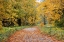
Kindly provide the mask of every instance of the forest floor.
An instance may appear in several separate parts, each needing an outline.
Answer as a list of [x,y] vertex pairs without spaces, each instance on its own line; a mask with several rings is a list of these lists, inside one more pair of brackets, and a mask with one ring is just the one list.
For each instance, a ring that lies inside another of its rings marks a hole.
[[60,41],[55,39],[54,37],[51,37],[41,32],[41,30],[37,27],[30,27],[32,28],[27,28],[20,30],[16,32],[8,38],[7,42],[64,42],[64,41]]
[[[0,42],[6,42],[9,39],[10,36],[12,36],[13,37],[12,35],[14,35],[15,36],[14,34],[16,34],[16,36],[19,35],[19,37],[21,37],[21,35],[20,34],[22,34],[21,31],[23,31],[24,30],[25,32],[23,34],[27,34],[28,33],[28,35],[30,35],[31,34],[31,36],[30,37],[29,36],[27,36],[27,39],[29,37],[29,38],[32,38],[32,35],[33,35],[34,38],[34,35],[35,35],[35,38],[37,38],[39,40],[39,38],[38,37],[40,37],[39,35],[41,35],[42,37],[41,37],[41,41],[42,39],[45,40],[44,42],[45,42],[46,40],[48,41],[51,42],[51,41],[56,42],[58,41],[58,42],[64,42],[63,40],[64,40],[64,30],[63,29],[61,29],[61,27],[46,27],[45,25],[44,27],[40,27],[40,26],[36,27],[35,26],[15,26],[15,27],[4,27],[0,30]],[[34,27],[34,28],[37,28],[38,29],[37,32],[38,32],[38,30],[40,30],[39,33],[37,33],[38,35],[37,35],[34,33],[34,35],[33,34],[31,34],[32,32],[30,32],[31,31],[35,29],[28,29],[28,28],[33,28]],[[29,32],[25,30],[24,30],[26,28],[27,30],[30,30]],[[17,31],[19,34],[17,34]],[[47,40],[48,38],[49,40]],[[49,41],[50,39],[51,41]],[[39,36],[37,37],[37,36]],[[14,38],[16,38],[14,37]],[[30,32],[30,33],[29,32]],[[26,37],[26,36],[25,36]],[[33,39],[32,39],[33,40]],[[43,41],[42,42],[43,42]]]

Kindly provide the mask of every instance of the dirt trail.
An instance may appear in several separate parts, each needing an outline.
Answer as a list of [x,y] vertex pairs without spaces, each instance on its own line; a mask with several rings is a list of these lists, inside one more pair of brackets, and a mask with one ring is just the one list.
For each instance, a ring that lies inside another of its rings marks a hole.
[[34,27],[30,28],[26,28],[22,30],[18,31],[9,37],[8,41],[6,42],[61,42],[59,41],[58,41],[54,39],[54,40],[50,37],[48,37],[42,34],[40,30],[38,28]]

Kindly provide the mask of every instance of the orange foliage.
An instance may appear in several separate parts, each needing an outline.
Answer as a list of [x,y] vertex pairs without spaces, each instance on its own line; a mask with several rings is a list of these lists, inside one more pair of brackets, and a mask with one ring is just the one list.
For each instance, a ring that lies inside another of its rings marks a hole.
[[43,27],[44,25],[43,21],[42,23],[41,21],[40,26]]

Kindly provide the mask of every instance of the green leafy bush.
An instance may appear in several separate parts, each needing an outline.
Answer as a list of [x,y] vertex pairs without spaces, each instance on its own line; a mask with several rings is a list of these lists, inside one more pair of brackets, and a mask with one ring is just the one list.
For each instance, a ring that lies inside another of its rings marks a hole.
[[47,34],[51,36],[53,36],[57,39],[60,40],[64,40],[64,30],[63,30],[60,28],[54,27],[50,28],[52,27],[46,28],[48,27],[42,27],[41,30],[42,32]]
[[56,26],[60,27],[64,27],[64,18],[59,21],[57,20],[56,19],[55,24]]

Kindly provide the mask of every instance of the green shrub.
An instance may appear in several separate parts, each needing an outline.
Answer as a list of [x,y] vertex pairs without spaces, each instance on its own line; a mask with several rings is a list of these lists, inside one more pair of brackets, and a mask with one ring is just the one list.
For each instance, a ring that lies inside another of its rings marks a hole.
[[47,34],[51,36],[53,36],[58,40],[64,40],[64,30],[63,30],[60,28],[55,27],[51,28],[52,27],[46,28],[48,27],[44,27],[40,28],[42,32]]
[[59,21],[57,20],[56,19],[55,24],[56,26],[60,27],[64,27],[64,18]]

